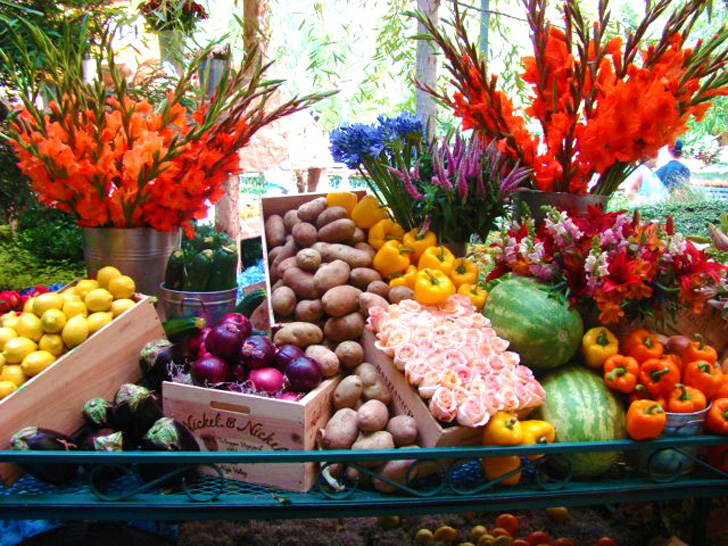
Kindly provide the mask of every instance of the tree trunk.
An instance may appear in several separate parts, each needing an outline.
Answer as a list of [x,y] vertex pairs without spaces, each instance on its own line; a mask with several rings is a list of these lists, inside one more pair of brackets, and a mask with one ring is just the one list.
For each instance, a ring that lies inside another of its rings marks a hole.
[[[418,40],[416,54],[416,79],[426,85],[434,88],[437,83],[437,59],[434,48],[430,42],[425,40]],[[416,114],[423,121],[427,134],[431,136],[435,134],[437,107],[436,103],[430,95],[420,89],[416,89]],[[440,0],[417,0],[419,10],[437,24]],[[422,25],[418,23],[418,34],[427,32]]]

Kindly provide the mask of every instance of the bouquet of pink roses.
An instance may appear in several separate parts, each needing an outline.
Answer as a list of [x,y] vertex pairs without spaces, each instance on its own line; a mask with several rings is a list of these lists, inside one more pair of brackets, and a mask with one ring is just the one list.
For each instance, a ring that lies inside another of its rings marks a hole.
[[486,425],[491,415],[501,410],[518,413],[540,405],[545,393],[529,368],[519,364],[519,354],[507,350],[509,342],[498,337],[489,320],[479,313],[467,297],[453,294],[444,304],[437,306],[423,306],[413,300],[405,300],[388,308],[374,307],[370,309],[367,324],[377,335],[376,347],[393,358],[393,364],[404,373],[409,383],[417,388],[421,397],[429,401],[429,408],[434,417],[443,422],[454,422],[471,428]]

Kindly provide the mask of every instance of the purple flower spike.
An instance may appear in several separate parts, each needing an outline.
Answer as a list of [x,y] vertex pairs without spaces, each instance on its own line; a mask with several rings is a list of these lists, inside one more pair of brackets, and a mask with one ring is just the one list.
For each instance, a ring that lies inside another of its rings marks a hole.
[[464,169],[461,168],[459,172],[457,177],[458,191],[458,195],[463,199],[467,198],[468,192],[468,185],[467,180]]

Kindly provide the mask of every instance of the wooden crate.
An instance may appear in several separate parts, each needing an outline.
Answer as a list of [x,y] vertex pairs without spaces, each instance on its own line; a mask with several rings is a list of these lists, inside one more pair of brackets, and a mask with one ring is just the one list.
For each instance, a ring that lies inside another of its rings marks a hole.
[[[314,450],[317,430],[324,427],[331,415],[331,397],[340,379],[336,378],[327,380],[300,400],[295,402],[239,393],[228,392],[168,382],[163,384],[164,413],[182,423],[197,439],[201,449],[207,451],[277,451]],[[219,465],[227,478],[299,492],[305,492],[313,486],[317,479],[317,465],[313,463]]]
[[[690,337],[699,332],[704,338],[706,343],[712,346],[717,350],[719,355],[728,355],[728,322],[720,316],[719,311],[714,307],[706,305],[703,311],[697,315],[687,309],[678,314],[674,322],[670,322],[663,326],[654,328],[659,332],[669,336],[676,335],[684,335]],[[648,327],[654,326],[649,324]]]
[[391,407],[396,415],[406,414],[416,419],[418,426],[418,445],[426,448],[477,445],[481,443],[482,430],[478,429],[460,426],[459,425],[444,427],[433,417],[425,402],[413,387],[409,385],[403,373],[395,367],[390,357],[375,347],[376,336],[370,329],[365,329],[361,342],[364,350],[365,361],[374,365],[384,380],[392,395]]
[[[154,306],[154,298],[147,296],[137,296],[137,304],[92,335],[83,343],[65,354],[45,370],[28,381],[14,393],[0,401],[0,450],[8,450],[10,437],[24,426],[35,426],[54,430],[66,434],[73,434],[83,425],[82,406],[89,398],[100,397],[111,400],[122,383],[137,381],[140,377],[139,354],[144,345],[152,340],[165,337],[164,331]],[[8,487],[23,475],[23,471],[17,465],[0,464],[0,481]]]

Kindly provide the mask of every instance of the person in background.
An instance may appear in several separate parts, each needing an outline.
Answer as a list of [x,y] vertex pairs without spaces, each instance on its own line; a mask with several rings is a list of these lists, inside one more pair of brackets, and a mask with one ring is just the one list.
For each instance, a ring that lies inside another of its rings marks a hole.
[[656,174],[662,182],[669,193],[672,194],[679,190],[684,189],[689,182],[691,174],[689,169],[678,160],[682,157],[683,147],[683,143],[681,139],[677,139],[674,146],[669,149],[670,161],[657,170]]
[[647,157],[643,158],[640,164],[623,183],[620,187],[624,192],[630,203],[639,206],[639,205],[652,204],[665,200],[668,195],[666,188],[653,170],[657,163],[657,155],[653,157]]

